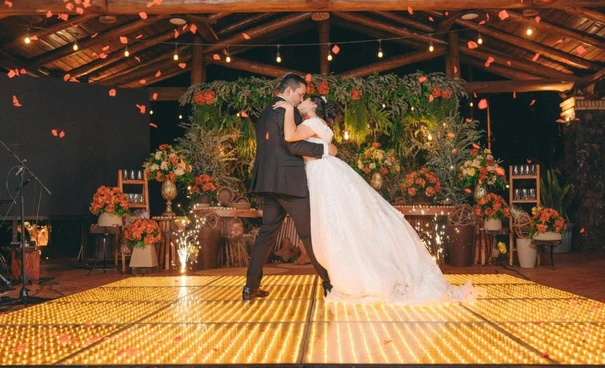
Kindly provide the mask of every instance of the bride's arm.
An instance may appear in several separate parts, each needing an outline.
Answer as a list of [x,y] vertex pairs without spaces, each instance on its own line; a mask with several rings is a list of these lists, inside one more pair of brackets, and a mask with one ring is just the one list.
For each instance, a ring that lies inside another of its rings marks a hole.
[[284,122],[284,135],[285,141],[289,142],[293,142],[300,141],[312,136],[316,135],[312,128],[306,125],[302,124],[296,126],[294,116],[294,106],[286,101],[278,101],[274,106],[275,109],[281,107],[285,109]]

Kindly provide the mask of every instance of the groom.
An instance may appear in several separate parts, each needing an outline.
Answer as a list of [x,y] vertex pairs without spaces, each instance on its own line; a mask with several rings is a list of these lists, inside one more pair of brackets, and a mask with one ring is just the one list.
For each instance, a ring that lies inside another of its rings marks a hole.
[[[324,294],[332,290],[327,271],[318,262],[313,252],[311,240],[309,195],[304,163],[302,156],[320,158],[326,155],[336,155],[336,147],[331,144],[319,144],[303,141],[287,143],[284,138],[284,122],[285,108],[274,109],[273,106],[277,101],[284,100],[297,107],[303,100],[307,86],[305,80],[298,75],[287,74],[281,82],[278,88],[279,95],[263,110],[256,125],[256,133],[257,151],[253,169],[250,191],[263,195],[263,219],[259,234],[253,247],[247,273],[247,280],[242,295],[242,300],[251,300],[255,297],[267,297],[270,293],[259,288],[263,274],[263,267],[269,255],[286,214],[290,216],[294,222],[297,232],[316,271],[323,281]],[[303,119],[295,107],[295,119],[297,126]]]

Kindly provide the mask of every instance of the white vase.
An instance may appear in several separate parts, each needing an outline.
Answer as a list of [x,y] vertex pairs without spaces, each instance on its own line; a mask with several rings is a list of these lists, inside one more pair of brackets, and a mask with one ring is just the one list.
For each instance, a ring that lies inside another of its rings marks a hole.
[[158,265],[158,262],[155,245],[147,245],[143,248],[138,246],[134,246],[132,252],[131,258],[129,266],[133,268],[154,267]]
[[498,231],[502,229],[502,223],[500,219],[495,219],[491,218],[484,221],[484,229],[490,231]]
[[553,241],[563,239],[561,234],[562,233],[546,231],[548,232],[540,233],[536,233],[533,235],[533,239],[536,240]]
[[531,243],[531,239],[527,238],[516,238],[516,244],[519,261],[520,267],[525,268],[534,268],[536,264],[537,256],[537,246]]
[[118,226],[122,226],[123,222],[122,221],[122,217],[116,214],[112,214],[105,212],[104,212],[99,215],[98,221],[98,225],[101,226],[105,227]]

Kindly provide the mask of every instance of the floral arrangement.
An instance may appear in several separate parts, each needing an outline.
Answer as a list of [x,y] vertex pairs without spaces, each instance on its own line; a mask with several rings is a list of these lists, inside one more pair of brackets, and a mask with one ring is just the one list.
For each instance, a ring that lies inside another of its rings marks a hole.
[[566,229],[566,223],[564,218],[555,210],[551,208],[535,207],[532,210],[532,217],[529,232],[529,236],[532,237],[537,233],[554,232],[563,234]]
[[167,179],[171,181],[181,181],[186,182],[191,180],[191,174],[192,168],[187,158],[180,152],[170,145],[166,144],[161,144],[155,153],[150,154],[143,165],[149,180],[154,179],[161,182]]
[[123,237],[127,244],[144,248],[147,245],[152,245],[158,243],[161,239],[161,232],[158,223],[154,220],[138,218],[127,226],[124,230]]
[[357,167],[362,176],[370,179],[372,172],[379,172],[383,175],[387,175],[390,173],[400,171],[400,166],[395,157],[395,154],[393,150],[384,150],[380,148],[381,144],[375,141],[371,146],[366,149],[358,156],[357,163]]
[[480,147],[473,143],[473,148],[470,152],[471,157],[459,168],[459,177],[465,187],[468,188],[478,185],[489,185],[501,190],[505,189],[507,184],[506,179],[505,170],[499,165],[500,161],[495,159],[490,150],[486,148],[480,154]]
[[486,219],[499,219],[510,216],[510,211],[508,205],[504,199],[500,196],[493,193],[489,193],[478,202],[475,206],[475,216]]
[[506,243],[502,242],[498,242],[497,244],[497,248],[501,254],[506,254],[507,252],[507,250]]
[[427,198],[434,198],[436,194],[441,192],[441,186],[440,181],[435,174],[425,168],[423,168],[417,171],[414,171],[406,175],[405,180],[402,185],[402,191],[412,198],[417,195],[426,197]]
[[89,209],[93,215],[99,215],[105,212],[111,214],[122,216],[129,212],[129,206],[127,196],[117,187],[100,186],[94,195]]
[[193,179],[193,183],[188,187],[188,191],[190,195],[196,197],[203,194],[208,194],[212,199],[216,197],[218,186],[218,182],[211,176],[206,174],[202,174],[197,176]]
[[209,90],[202,92],[203,91],[196,92],[193,97],[193,101],[198,105],[208,105],[213,104],[216,100],[216,96],[215,92],[211,90]]

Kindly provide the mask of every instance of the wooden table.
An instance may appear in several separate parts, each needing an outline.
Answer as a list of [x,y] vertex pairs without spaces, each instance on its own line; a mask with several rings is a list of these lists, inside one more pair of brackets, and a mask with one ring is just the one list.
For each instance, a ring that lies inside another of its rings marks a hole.
[[[115,268],[119,271],[118,266],[116,262],[119,249],[119,238],[122,230],[122,226],[100,226],[96,224],[90,224],[90,234],[93,234],[97,235],[97,250],[100,250],[102,247],[103,255],[103,267],[99,269],[95,268],[99,260],[99,256],[98,252],[94,264],[87,274],[88,275],[94,270],[103,270],[103,274],[107,270],[111,270],[114,268],[106,268],[107,237],[111,240],[109,241],[113,247],[114,252],[114,264]],[[100,239],[103,245],[99,245],[99,241]]]
[[550,253],[551,267],[554,271],[555,268],[554,263],[553,251],[554,247],[560,245],[562,242],[562,240],[540,240],[532,239],[532,244],[534,244],[538,247],[537,264],[539,267],[541,263],[540,255],[542,246],[550,246]]

